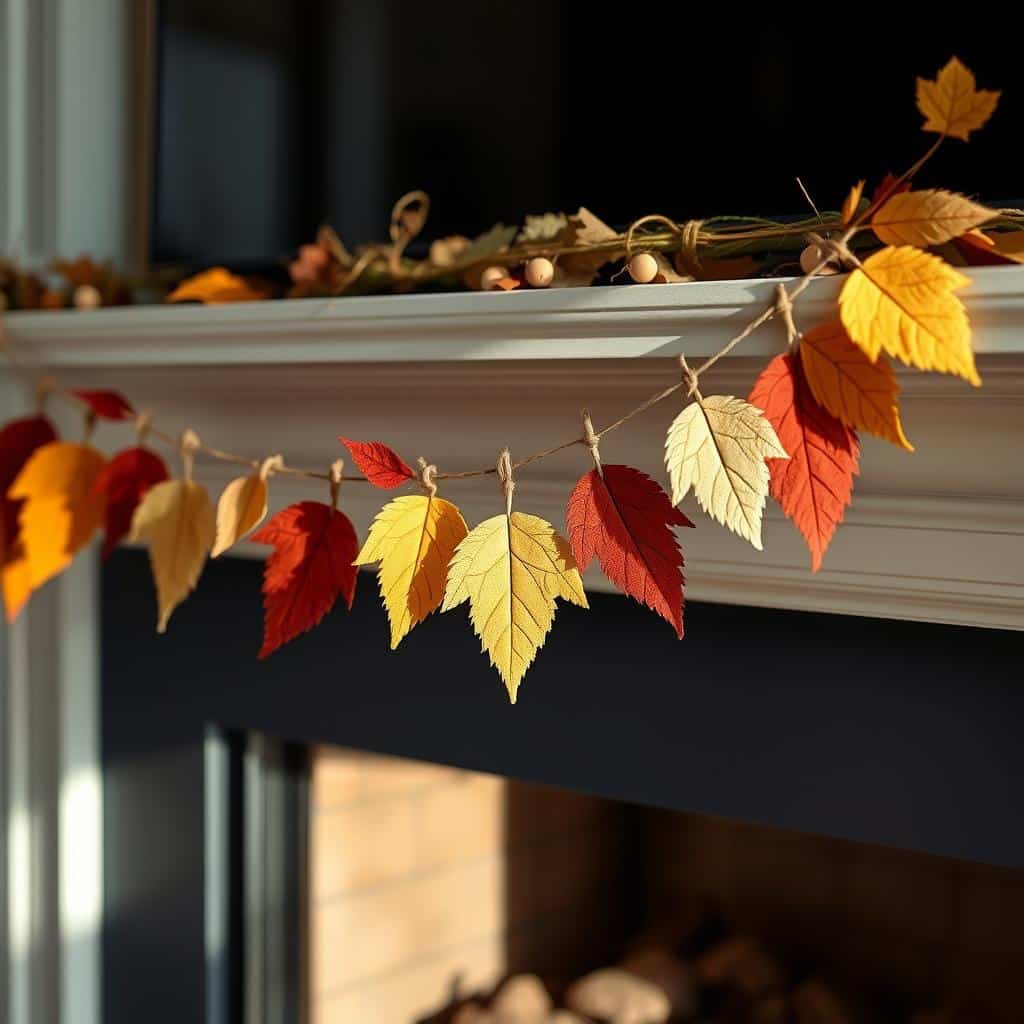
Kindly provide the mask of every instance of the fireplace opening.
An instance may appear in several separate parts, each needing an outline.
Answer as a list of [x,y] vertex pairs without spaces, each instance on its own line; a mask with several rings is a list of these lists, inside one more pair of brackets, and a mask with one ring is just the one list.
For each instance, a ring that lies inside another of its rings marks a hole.
[[310,751],[307,835],[306,901],[308,1018],[315,1024],[350,1024],[369,1021],[444,1024],[570,1024],[581,1021],[645,1024],[673,1021],[833,1024],[897,1021],[919,1024],[999,1024],[1022,1019],[1024,880],[1012,870],[659,809],[439,765],[333,747]]

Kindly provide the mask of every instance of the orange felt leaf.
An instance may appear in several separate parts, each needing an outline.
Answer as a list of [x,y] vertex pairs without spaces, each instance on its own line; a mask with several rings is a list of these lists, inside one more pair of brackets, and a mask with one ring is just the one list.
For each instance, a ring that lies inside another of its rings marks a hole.
[[981,128],[992,115],[1000,97],[1000,91],[977,90],[973,73],[954,56],[940,71],[935,81],[917,78],[917,106],[926,120],[922,130],[967,141],[970,132]]
[[0,512],[0,577],[8,621],[13,621],[31,592],[31,583],[20,534],[19,515],[24,501],[8,496],[10,487],[31,455],[39,448],[56,439],[56,433],[51,423],[45,416],[38,415],[11,421],[0,430],[0,500],[3,506]]
[[976,386],[981,384],[971,346],[970,329],[964,305],[953,291],[968,284],[969,280],[938,257],[911,246],[886,247],[872,254],[850,274],[843,286],[839,300],[840,318],[850,337],[874,361],[882,350],[908,364],[922,369],[957,374]]
[[967,264],[986,266],[1024,264],[1024,231],[1000,232],[989,235],[978,228],[963,234],[953,240],[954,245]]
[[910,181],[902,181],[896,176],[891,173],[887,173],[873,192],[870,202],[871,207],[876,208],[893,196],[910,190],[912,186]]
[[8,492],[10,498],[23,500],[19,521],[29,586],[34,591],[69,565],[76,552],[87,543],[102,521],[105,505],[104,497],[95,493],[95,484],[105,464],[104,456],[90,445],[61,441],[52,441],[36,450],[24,465]]
[[363,442],[340,437],[338,438],[348,449],[359,469],[370,483],[381,489],[392,489],[409,480],[415,479],[415,473],[396,452],[383,443],[375,441]]
[[98,418],[113,421],[121,421],[134,418],[135,411],[131,404],[118,392],[107,390],[72,390],[72,394],[86,403],[92,413]]
[[264,299],[268,297],[265,291],[255,288],[244,279],[222,267],[216,267],[200,273],[181,282],[166,298],[166,302],[177,302],[194,301],[211,304],[253,301]]
[[859,180],[850,190],[842,206],[841,213],[841,222],[846,225],[850,223],[856,213],[862,197],[865,184],[865,180]]
[[96,481],[94,488],[97,494],[105,497],[105,537],[102,555],[104,559],[108,558],[114,548],[129,532],[135,509],[152,486],[168,479],[169,475],[164,460],[155,452],[140,445],[122,450],[106,464]]
[[816,401],[846,426],[867,431],[909,451],[915,450],[904,434],[900,418],[898,400],[899,388],[890,364],[882,354],[872,363],[861,349],[850,340],[841,323],[833,322],[816,327],[802,336],[798,352],[805,377]]
[[693,526],[692,522],[672,504],[668,496],[656,482],[640,471],[626,465],[605,465],[601,471],[594,469],[579,480],[569,499],[566,514],[568,537],[578,567],[583,572],[596,555],[605,575],[624,593],[650,608],[672,625],[679,639],[683,637],[683,556],[672,526]]
[[983,206],[961,195],[940,189],[903,192],[889,197],[874,214],[870,226],[880,240],[889,245],[910,245],[924,248],[940,245],[975,228],[998,215],[997,211]]
[[258,657],[264,658],[288,641],[316,626],[331,609],[339,595],[352,607],[358,572],[353,562],[358,552],[358,542],[352,522],[343,513],[323,503],[304,501],[287,507],[273,517],[250,538],[254,542],[274,546],[266,564],[263,587],[265,617],[263,643]]
[[762,410],[790,457],[786,460],[769,458],[770,492],[804,537],[811,553],[813,572],[818,570],[825,552],[852,496],[853,478],[858,471],[859,444],[856,434],[815,402],[797,359],[788,354],[774,357],[755,383],[748,402]]

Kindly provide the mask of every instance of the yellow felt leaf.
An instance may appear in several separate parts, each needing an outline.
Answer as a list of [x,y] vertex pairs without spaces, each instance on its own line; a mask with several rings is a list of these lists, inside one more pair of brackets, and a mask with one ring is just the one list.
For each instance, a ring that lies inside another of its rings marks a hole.
[[915,450],[904,434],[900,418],[898,402],[899,387],[889,362],[881,355],[873,362],[849,338],[841,323],[835,322],[818,326],[801,337],[799,351],[802,367],[815,400],[845,425],[872,433],[909,451]]
[[589,607],[579,573],[568,542],[545,520],[522,512],[497,515],[476,526],[459,544],[449,570],[443,608],[445,612],[468,600],[473,628],[507,688],[511,701],[515,703],[520,682],[551,628],[558,596],[582,607]]
[[1000,91],[980,90],[976,88],[974,75],[954,56],[938,74],[935,81],[917,78],[917,106],[926,119],[923,130],[953,137],[966,141],[971,131],[981,128],[993,113],[1000,96]]
[[852,187],[843,204],[841,211],[841,220],[844,225],[848,225],[856,213],[861,200],[865,184],[865,180],[861,180]]
[[157,632],[165,632],[170,615],[195,586],[214,539],[215,527],[214,507],[203,485],[187,480],[171,480],[157,484],[149,490],[135,510],[132,520],[132,540],[148,542],[150,561],[157,589],[158,619]]
[[910,246],[886,247],[873,254],[851,273],[844,285],[839,297],[840,317],[849,336],[873,360],[883,351],[921,369],[957,374],[979,387],[981,382],[975,366],[966,311],[952,290],[969,284],[969,280],[938,257]]
[[890,245],[911,245],[924,248],[942,244],[977,227],[996,216],[997,212],[956,193],[936,189],[932,190],[910,191],[891,196],[872,217],[872,229],[883,242]]
[[268,297],[267,292],[253,287],[243,278],[222,267],[215,267],[202,272],[181,282],[166,298],[167,302],[197,301],[208,304],[217,304],[260,300]]
[[216,512],[216,526],[212,557],[216,557],[225,552],[255,528],[266,517],[267,509],[268,489],[265,479],[259,474],[233,479],[227,484],[218,501]]
[[360,565],[379,563],[378,578],[381,596],[389,617],[392,651],[417,623],[418,624],[439,607],[443,599],[448,566],[457,545],[467,534],[466,524],[456,505],[435,496],[407,495],[394,499],[384,506],[375,518],[367,538],[354,563]]
[[765,458],[789,458],[771,425],[753,405],[732,396],[710,396],[697,398],[680,412],[667,431],[665,459],[671,482],[673,504],[678,504],[692,487],[698,502],[710,516],[752,543],[756,549],[761,550],[761,522],[769,484],[769,472]]
[[105,509],[105,497],[94,494],[94,485],[106,462],[104,456],[93,446],[64,441],[53,441],[37,449],[24,465],[8,491],[8,498],[24,500],[19,515],[21,555],[4,574],[5,598],[8,609],[20,607],[29,594],[69,565],[76,552],[89,541],[102,521]]

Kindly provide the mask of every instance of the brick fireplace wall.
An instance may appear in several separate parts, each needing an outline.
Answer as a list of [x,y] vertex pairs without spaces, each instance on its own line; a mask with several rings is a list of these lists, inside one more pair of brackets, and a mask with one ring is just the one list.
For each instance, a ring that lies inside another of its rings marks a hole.
[[355,1020],[416,1021],[443,1007],[455,995],[492,987],[507,972],[539,966],[567,979],[610,952],[606,948],[620,904],[619,806],[602,800],[482,774],[394,758],[324,747],[313,755],[310,808],[310,1003],[312,1024],[349,1024]]

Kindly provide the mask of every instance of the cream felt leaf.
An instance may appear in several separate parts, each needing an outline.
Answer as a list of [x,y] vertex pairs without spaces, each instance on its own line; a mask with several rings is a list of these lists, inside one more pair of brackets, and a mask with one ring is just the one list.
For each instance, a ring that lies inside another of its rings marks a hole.
[[891,245],[911,245],[923,248],[940,245],[979,226],[996,216],[997,212],[958,194],[939,189],[902,192],[890,197],[872,218],[871,226],[876,235],[885,243]]
[[378,577],[381,596],[389,617],[392,651],[412,629],[440,606],[443,598],[448,565],[458,544],[467,534],[466,524],[456,505],[435,496],[407,495],[396,498],[383,507],[372,524],[367,538],[354,563],[359,566],[379,563]]
[[761,550],[761,522],[769,484],[769,471],[765,458],[788,458],[771,425],[757,408],[734,396],[698,397],[678,415],[667,431],[665,460],[672,486],[672,502],[677,505],[692,487],[698,502],[711,517],[751,542],[756,549]]
[[266,481],[259,474],[235,479],[226,485],[218,501],[216,512],[215,542],[211,554],[213,558],[221,555],[244,537],[260,523],[266,515],[268,494]]
[[518,232],[518,227],[498,223],[490,229],[471,241],[469,245],[463,249],[459,256],[459,261],[465,263],[471,263],[497,253],[506,248],[513,242]]
[[445,612],[468,600],[473,628],[508,690],[511,701],[515,703],[520,682],[551,628],[558,596],[584,608],[588,606],[581,579],[568,543],[547,521],[518,511],[493,517],[476,526],[459,545],[450,566],[443,608]]
[[970,343],[970,330],[965,308],[952,290],[968,285],[969,280],[938,257],[910,246],[886,247],[873,254],[850,274],[841,291],[839,300],[840,318],[849,336],[874,361],[882,350],[906,363],[922,369],[957,374],[976,386],[981,384]]
[[873,363],[859,346],[851,341],[841,323],[833,322],[816,327],[802,336],[799,349],[800,359],[807,382],[816,401],[848,427],[865,430],[911,452],[915,449],[904,434],[898,404],[899,387],[889,361],[880,354]]
[[517,243],[560,241],[565,235],[569,227],[569,222],[564,213],[556,213],[551,212],[539,215],[526,215],[524,225],[517,238]]
[[135,510],[132,521],[132,540],[146,542],[157,591],[158,615],[157,632],[164,633],[171,613],[195,587],[215,534],[215,512],[207,491],[202,485],[189,480],[171,480],[158,484],[149,490]]
[[926,119],[923,130],[967,141],[970,132],[981,128],[993,113],[1000,97],[1000,91],[977,90],[974,74],[954,56],[940,71],[935,81],[917,78],[917,106]]

